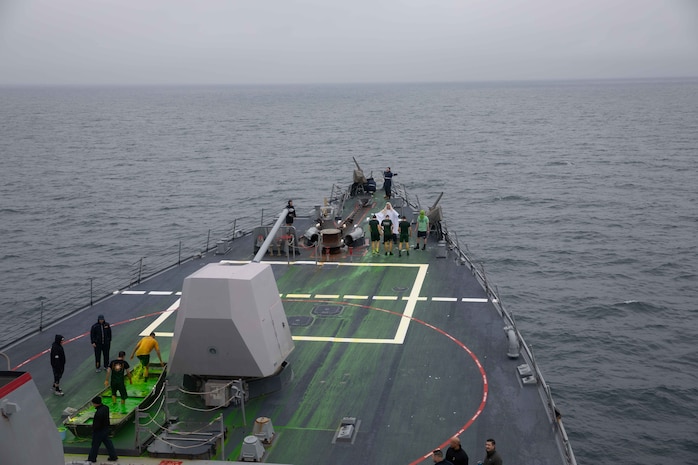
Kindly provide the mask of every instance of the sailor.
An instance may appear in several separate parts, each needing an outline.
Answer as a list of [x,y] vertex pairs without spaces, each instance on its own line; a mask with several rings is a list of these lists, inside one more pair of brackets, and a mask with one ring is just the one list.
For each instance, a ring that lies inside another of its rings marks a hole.
[[445,455],[446,459],[454,465],[468,465],[469,461],[469,458],[467,454],[462,448],[460,439],[456,435],[450,439],[448,448]]
[[[91,327],[90,336],[95,355],[95,362],[96,372],[100,372],[102,369],[106,370],[109,365],[109,354],[112,335],[110,324],[105,321],[104,315],[99,314],[98,321]],[[100,365],[100,359],[103,358],[103,365]]]
[[409,256],[409,250],[410,224],[405,215],[403,215],[399,223],[399,235],[398,252],[398,256],[401,256],[403,248],[404,247],[408,256]]
[[373,255],[380,255],[380,231],[379,227],[380,223],[378,219],[376,214],[373,214],[369,222],[369,226],[371,238],[371,249]]
[[453,464],[445,459],[444,458],[443,453],[441,449],[435,449],[432,453],[432,457],[433,461],[435,464],[444,465],[453,465]]
[[93,420],[93,425],[92,442],[87,461],[94,463],[96,462],[99,448],[102,443],[106,446],[108,454],[108,461],[114,461],[118,460],[113,443],[109,437],[110,419],[110,415],[109,408],[103,404],[100,396],[97,396],[92,399],[92,403],[96,410]]
[[132,376],[129,363],[124,359],[126,354],[125,351],[119,351],[117,359],[111,361],[106,373],[105,386],[111,386],[112,401],[115,405],[117,392],[121,394],[121,405],[124,405],[127,398],[127,390],[125,384],[125,377],[128,377],[130,383],[132,384]]
[[286,226],[292,226],[294,221],[295,216],[296,218],[296,213],[295,209],[293,205],[293,200],[289,199],[286,207],[287,211],[286,220]]
[[50,351],[50,362],[52,367],[54,378],[53,388],[54,390],[54,394],[58,396],[63,396],[64,394],[60,387],[60,381],[64,371],[66,361],[65,352],[62,346],[65,338],[61,335],[56,335]]
[[490,438],[491,439],[487,439],[485,444],[486,454],[485,458],[483,460],[483,465],[502,465],[502,459],[496,450],[496,444],[494,439]]
[[390,199],[392,195],[391,189],[392,185],[392,177],[398,174],[391,172],[391,168],[387,167],[383,174],[384,180],[385,199]]
[[421,238],[423,239],[422,250],[425,250],[429,228],[429,220],[426,215],[424,210],[420,210],[419,215],[417,219],[417,237],[415,247],[415,249],[419,249],[419,239]]
[[391,219],[390,215],[385,215],[381,222],[381,226],[383,229],[383,238],[385,253],[385,255],[393,255],[392,248],[393,250],[393,223]]
[[155,338],[155,333],[151,332],[148,336],[144,337],[138,342],[133,351],[130,359],[134,359],[134,356],[138,356],[140,363],[143,367],[143,379],[147,380],[149,373],[150,354],[154,349],[160,361],[161,366],[164,366],[160,351],[158,342]]

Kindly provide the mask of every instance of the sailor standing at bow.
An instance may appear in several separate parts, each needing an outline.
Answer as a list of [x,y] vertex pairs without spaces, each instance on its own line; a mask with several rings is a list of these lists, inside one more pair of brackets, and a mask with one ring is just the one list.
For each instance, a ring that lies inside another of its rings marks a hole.
[[384,180],[385,199],[390,199],[392,196],[392,190],[391,192],[392,184],[392,177],[398,174],[391,172],[391,168],[387,167],[383,174]]
[[296,218],[296,213],[295,209],[293,205],[293,200],[289,199],[286,207],[287,213],[285,221],[286,226],[292,226],[294,221],[295,216]]

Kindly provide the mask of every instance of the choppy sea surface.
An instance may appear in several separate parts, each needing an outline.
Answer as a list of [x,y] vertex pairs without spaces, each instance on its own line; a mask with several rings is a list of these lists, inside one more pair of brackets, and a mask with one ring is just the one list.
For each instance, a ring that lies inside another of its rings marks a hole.
[[368,174],[389,166],[423,205],[431,205],[441,191],[445,220],[477,263],[482,264],[536,355],[562,414],[579,463],[698,464],[698,84],[698,80],[631,80],[504,83],[294,86],[69,88],[0,88],[0,348],[55,316],[59,308],[85,306],[91,293],[100,296],[117,287],[145,262],[153,268],[157,250],[201,250],[237,218],[259,217],[261,208],[275,216],[291,197],[301,215],[329,194],[332,184],[350,184],[354,156]]

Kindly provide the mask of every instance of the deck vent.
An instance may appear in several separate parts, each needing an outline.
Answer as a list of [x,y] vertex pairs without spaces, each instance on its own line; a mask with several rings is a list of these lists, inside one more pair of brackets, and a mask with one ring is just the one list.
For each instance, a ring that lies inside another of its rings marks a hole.
[[260,440],[257,436],[251,435],[244,438],[240,458],[241,461],[250,461],[257,462],[261,461],[265,451],[263,446]]
[[517,366],[517,370],[520,376],[523,377],[530,376],[532,375],[532,371],[529,365],[527,364],[524,364]]
[[344,417],[341,422],[336,432],[333,442],[348,442],[353,443],[355,439],[361,422],[354,417]]
[[312,314],[320,316],[332,316],[340,314],[342,311],[343,307],[338,305],[318,305],[313,308],[311,312]]
[[507,326],[503,328],[506,333],[508,341],[508,345],[507,356],[512,359],[517,359],[519,356],[520,346],[518,337],[513,327],[511,326]]
[[536,378],[528,364],[523,364],[516,367],[523,384],[526,385],[536,384]]
[[253,434],[258,438],[265,444],[269,444],[274,440],[275,432],[270,418],[266,417],[260,417],[256,419],[255,424],[253,430]]
[[223,255],[226,254],[229,249],[227,246],[227,242],[225,240],[221,239],[216,244],[216,249],[215,254],[219,255]]

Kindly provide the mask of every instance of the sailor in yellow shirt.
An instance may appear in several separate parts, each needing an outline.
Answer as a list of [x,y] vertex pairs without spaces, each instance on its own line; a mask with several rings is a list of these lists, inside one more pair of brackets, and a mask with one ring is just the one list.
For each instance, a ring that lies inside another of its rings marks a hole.
[[150,354],[154,348],[162,366],[164,365],[159,348],[159,344],[155,338],[155,334],[153,331],[149,336],[143,337],[136,345],[130,358],[133,359],[135,354],[138,358],[140,363],[144,368],[144,379],[148,379],[149,370]]

